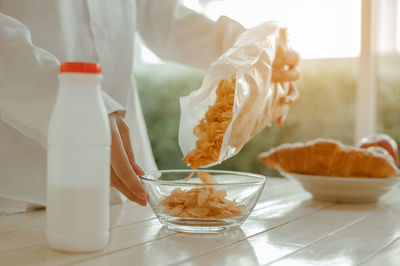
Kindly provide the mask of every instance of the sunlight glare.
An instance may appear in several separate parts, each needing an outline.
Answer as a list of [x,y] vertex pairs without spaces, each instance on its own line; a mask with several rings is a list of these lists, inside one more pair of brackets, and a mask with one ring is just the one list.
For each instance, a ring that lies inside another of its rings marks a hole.
[[360,50],[361,6],[361,0],[306,0],[302,1],[296,0],[230,0],[228,1],[203,1],[208,3],[204,9],[205,14],[215,21],[221,15],[228,16],[240,22],[246,27],[252,27],[264,22],[273,20],[278,22],[282,26],[288,27],[291,43],[296,50],[301,54],[302,58],[323,58],[346,57],[358,57]]

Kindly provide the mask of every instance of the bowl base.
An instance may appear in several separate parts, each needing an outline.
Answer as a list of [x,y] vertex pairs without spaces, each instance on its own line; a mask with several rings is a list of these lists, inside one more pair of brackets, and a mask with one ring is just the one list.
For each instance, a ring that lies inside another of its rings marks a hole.
[[233,228],[237,226],[198,226],[184,225],[168,224],[167,227],[168,229],[173,231],[186,233],[205,234],[213,234],[220,233],[226,230]]
[[219,233],[226,230],[238,227],[241,225],[236,222],[220,220],[206,221],[202,220],[190,219],[180,219],[173,221],[169,221],[166,225],[168,229],[178,232],[190,233],[203,234],[212,234]]

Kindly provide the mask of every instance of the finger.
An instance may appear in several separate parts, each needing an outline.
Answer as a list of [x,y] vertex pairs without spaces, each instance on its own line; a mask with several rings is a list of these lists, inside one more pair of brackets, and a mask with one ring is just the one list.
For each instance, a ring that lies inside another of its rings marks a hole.
[[117,176],[115,173],[115,172],[112,168],[111,171],[111,177],[110,184],[117,189],[123,194],[130,200],[135,202],[143,206],[147,205],[147,201],[148,200],[139,198],[131,192]]
[[111,132],[112,134],[111,157],[111,163],[113,170],[114,168],[115,173],[119,178],[131,192],[135,194],[139,198],[146,198],[146,192],[143,186],[134,171],[130,163],[126,153],[115,121],[112,121],[112,128]]
[[291,104],[298,98],[299,94],[298,90],[294,84],[292,83],[294,82],[290,82],[289,85],[289,89],[287,95],[279,99],[279,103],[282,104]]
[[273,69],[272,74],[271,81],[274,82],[280,82],[295,81],[299,78],[300,74],[298,70],[298,68],[293,68],[288,70],[280,69]]
[[133,169],[137,175],[144,175],[144,173],[143,169],[139,166],[135,160],[135,159],[130,138],[130,134],[129,130],[130,130],[124,119],[120,118],[118,119],[117,120],[117,125],[121,136],[122,142],[124,148],[130,163]]
[[277,54],[273,64],[273,67],[279,68],[285,66],[293,67],[294,66],[298,65],[300,58],[299,54],[295,51],[293,50],[283,51],[281,48],[279,53],[278,51]]
[[117,189],[123,194],[130,200],[138,203],[142,205],[146,202],[144,199],[140,199],[130,191],[116,175],[113,169],[112,170],[111,175],[111,179],[110,184]]

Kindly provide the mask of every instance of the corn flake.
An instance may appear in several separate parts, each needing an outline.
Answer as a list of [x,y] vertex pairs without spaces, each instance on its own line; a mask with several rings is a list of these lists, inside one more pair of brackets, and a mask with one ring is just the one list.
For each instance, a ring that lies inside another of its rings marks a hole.
[[[174,189],[169,196],[164,199],[161,203],[164,213],[172,216],[179,217],[202,218],[228,218],[241,215],[243,210],[247,205],[239,205],[234,201],[226,199],[227,194],[225,190],[217,190],[211,185],[202,187],[190,189],[191,190],[183,190],[179,188]],[[198,175],[202,182],[208,184],[217,183],[213,176],[205,172],[198,172]],[[193,172],[185,179],[189,180],[193,176],[194,172]]]

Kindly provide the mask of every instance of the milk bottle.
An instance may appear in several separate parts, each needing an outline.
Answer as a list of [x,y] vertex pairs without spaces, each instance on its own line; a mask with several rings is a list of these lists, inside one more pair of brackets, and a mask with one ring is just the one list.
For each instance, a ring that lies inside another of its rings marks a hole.
[[60,67],[58,97],[49,123],[48,136],[46,232],[48,243],[51,248],[59,250],[75,252],[83,252],[101,249],[105,247],[109,239],[109,210],[110,154],[111,137],[108,119],[103,101],[100,94],[102,77],[100,64],[81,62],[63,62]]

